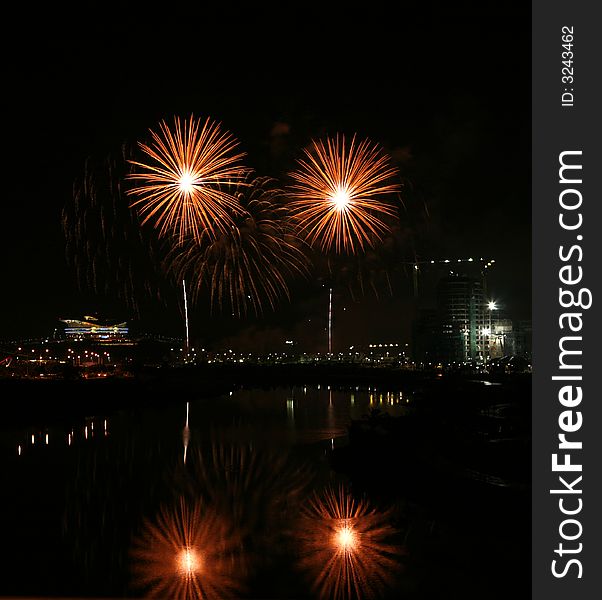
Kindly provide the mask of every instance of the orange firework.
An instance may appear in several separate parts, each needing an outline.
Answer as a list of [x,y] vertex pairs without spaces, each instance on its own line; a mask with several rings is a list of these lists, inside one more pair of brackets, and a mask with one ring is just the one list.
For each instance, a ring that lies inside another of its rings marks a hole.
[[321,497],[314,494],[304,512],[299,532],[301,556],[300,566],[310,575],[313,591],[321,598],[335,599],[368,598],[381,594],[392,584],[395,572],[399,567],[399,548],[389,541],[396,532],[389,524],[390,514],[373,510],[366,501],[357,501],[341,487],[336,491],[329,487]]
[[337,135],[335,139],[328,138],[324,141],[313,141],[309,149],[305,149],[305,160],[298,160],[299,168],[290,175],[296,181],[291,187],[292,198],[291,209],[298,220],[308,242],[312,245],[317,245],[327,253],[333,246],[337,253],[354,253],[374,244],[390,227],[381,219],[395,217],[397,208],[386,198],[399,190],[400,186],[390,180],[397,175],[397,170],[390,165],[388,156],[383,154],[378,145],[366,140],[357,143],[354,135],[350,144],[346,144],[345,137]]
[[236,568],[236,550],[239,544],[224,520],[196,503],[190,506],[182,499],[176,507],[168,508],[163,506],[155,521],[145,521],[141,535],[135,540],[132,552],[134,578],[136,587],[145,589],[152,598],[169,598],[175,600],[185,600],[235,597],[240,591],[238,577],[241,571]]
[[214,239],[202,244],[190,239],[184,246],[175,247],[168,257],[167,266],[178,278],[190,281],[194,300],[205,289],[209,290],[212,307],[228,304],[233,314],[239,317],[246,315],[250,308],[257,314],[261,313],[266,302],[273,309],[280,298],[289,296],[289,281],[299,275],[305,276],[309,273],[308,261],[302,249],[303,243],[297,236],[297,230],[290,218],[285,195],[274,180],[268,177],[248,177],[244,181],[220,187],[239,202],[242,211],[233,217],[234,226]]
[[144,223],[152,219],[161,236],[176,234],[180,242],[186,237],[193,236],[197,241],[206,236],[213,238],[219,233],[226,231],[232,226],[232,214],[241,211],[236,198],[220,188],[220,184],[240,180],[248,170],[239,163],[245,153],[234,153],[238,143],[230,133],[222,131],[219,124],[207,118],[203,124],[192,116],[187,120],[182,121],[175,116],[173,129],[169,128],[165,121],[161,121],[159,134],[151,130],[152,144],[139,143],[140,148],[150,160],[146,163],[129,161],[141,170],[131,174],[128,178],[140,183],[129,190],[129,194],[140,197],[130,205],[138,208]]

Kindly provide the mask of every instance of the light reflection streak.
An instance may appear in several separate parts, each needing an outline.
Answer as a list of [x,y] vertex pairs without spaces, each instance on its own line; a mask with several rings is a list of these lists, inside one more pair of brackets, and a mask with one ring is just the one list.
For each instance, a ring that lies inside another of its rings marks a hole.
[[189,418],[189,401],[186,404],[186,419],[185,424],[182,435],[183,439],[184,452],[183,459],[184,464],[186,464],[187,458],[187,451],[190,439]]
[[286,403],[287,419],[292,426],[294,427],[295,423],[295,412],[294,397],[290,397],[292,398],[287,398]]

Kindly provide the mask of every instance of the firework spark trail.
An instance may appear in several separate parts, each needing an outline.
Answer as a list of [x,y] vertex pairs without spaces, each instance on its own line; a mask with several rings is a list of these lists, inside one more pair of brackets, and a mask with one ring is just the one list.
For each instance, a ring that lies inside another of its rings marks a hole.
[[314,494],[303,513],[299,530],[299,540],[301,557],[300,566],[310,576],[313,591],[321,598],[335,599],[368,598],[377,596],[391,586],[399,563],[400,549],[389,541],[396,532],[389,523],[390,514],[373,510],[367,502],[356,500],[341,487],[336,491],[329,487],[322,495]]
[[154,521],[145,520],[141,534],[134,540],[131,556],[135,587],[147,590],[149,597],[174,600],[193,600],[235,597],[240,591],[240,570],[236,568],[236,553],[239,545],[237,537],[221,516],[208,510],[199,503],[189,505],[181,498],[179,504],[173,507],[163,506]]
[[200,495],[209,503],[225,511],[241,536],[256,547],[263,544],[269,546],[271,541],[280,534],[275,526],[283,518],[287,508],[297,505],[312,478],[312,474],[307,465],[294,462],[287,452],[278,451],[254,442],[252,448],[249,443],[235,442],[213,442],[210,448],[198,449],[193,462],[195,477]]
[[62,216],[63,231],[65,236],[67,262],[74,267],[80,289],[109,297],[117,296],[138,315],[140,308],[139,303],[146,298],[161,299],[160,289],[166,283],[160,272],[159,247],[152,230],[142,228],[138,216],[129,207],[121,188],[121,181],[129,172],[128,159],[131,153],[125,144],[119,154],[110,155],[102,160],[87,159],[83,175],[74,183],[73,197],[64,205]]
[[139,147],[147,158],[147,162],[129,161],[139,169],[128,177],[138,184],[127,192],[139,198],[130,205],[138,209],[144,223],[152,220],[161,237],[176,236],[181,244],[189,236],[200,242],[206,236],[214,240],[220,233],[227,233],[233,225],[231,217],[241,211],[236,197],[220,186],[241,180],[249,170],[239,164],[245,153],[235,153],[238,142],[228,131],[222,131],[220,124],[207,118],[203,123],[192,116],[182,121],[177,116],[171,129],[164,120],[160,122],[158,133],[150,129],[152,140],[150,145],[140,142]]
[[345,287],[354,302],[371,292],[377,300],[387,295],[392,296],[397,292],[397,288],[407,276],[404,270],[404,265],[400,263],[399,257],[407,254],[407,242],[403,232],[398,226],[393,226],[390,233],[385,236],[381,243],[363,253],[352,255],[319,255],[314,258],[316,271],[327,274],[325,280],[327,285],[331,285],[340,292]]
[[390,227],[383,219],[397,216],[397,208],[385,198],[399,191],[400,186],[390,180],[397,175],[397,170],[389,164],[389,157],[381,152],[380,147],[366,139],[360,142],[353,137],[350,144],[346,144],[344,135],[315,141],[305,151],[305,159],[298,160],[299,168],[290,174],[295,183],[290,187],[293,200],[290,207],[299,223],[308,242],[326,252],[334,248],[337,253],[354,253],[374,245]]
[[199,244],[193,239],[182,247],[176,245],[167,260],[167,268],[179,278],[190,281],[195,301],[205,288],[210,292],[211,307],[222,307],[227,302],[234,315],[241,317],[251,310],[260,315],[266,302],[273,310],[278,300],[284,297],[289,298],[289,281],[298,275],[305,276],[309,273],[309,263],[288,212],[286,198],[283,191],[279,189],[275,180],[267,177],[248,178],[243,181],[222,187],[231,196],[236,198],[243,211],[233,216],[233,227],[212,240]]

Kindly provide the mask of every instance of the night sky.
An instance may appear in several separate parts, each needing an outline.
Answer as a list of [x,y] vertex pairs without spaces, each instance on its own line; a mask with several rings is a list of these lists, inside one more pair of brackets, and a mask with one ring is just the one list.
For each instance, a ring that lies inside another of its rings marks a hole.
[[[422,258],[494,257],[497,263],[489,278],[490,291],[515,319],[531,317],[530,63],[530,4],[518,9],[485,8],[480,4],[455,4],[447,10],[400,2],[398,12],[349,13],[338,23],[301,4],[289,4],[287,13],[247,12],[189,14],[184,10],[174,13],[125,12],[92,3],[81,13],[20,15],[13,24],[19,35],[9,48],[4,90],[4,167],[2,226],[2,281],[0,339],[50,334],[59,318],[94,313],[131,318],[126,308],[113,299],[95,297],[79,292],[73,271],[66,264],[61,212],[88,157],[99,159],[141,138],[162,119],[193,114],[217,119],[239,139],[248,163],[259,173],[283,179],[311,138],[339,132],[370,137],[391,153],[403,179],[407,218],[401,226]],[[319,272],[310,282],[293,285],[291,302],[284,301],[275,312],[241,321],[224,316],[212,318],[203,304],[191,314],[192,338],[207,344],[262,348],[281,347],[284,337],[294,337],[305,350],[323,350],[326,298]],[[335,289],[335,350],[359,342],[408,340],[414,309],[409,282],[397,265],[386,265],[394,271],[393,296],[386,290],[352,299],[345,288]],[[182,336],[179,305],[147,307],[138,328]]]

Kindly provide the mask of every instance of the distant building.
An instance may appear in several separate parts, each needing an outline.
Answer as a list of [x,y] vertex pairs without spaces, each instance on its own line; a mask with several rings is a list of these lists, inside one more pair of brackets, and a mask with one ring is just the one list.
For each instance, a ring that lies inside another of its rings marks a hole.
[[496,317],[495,310],[489,309],[482,279],[462,274],[451,273],[438,281],[436,289],[436,309],[421,310],[419,317],[414,324],[413,340],[415,362],[447,365],[455,363],[484,362],[490,355],[490,351],[496,345],[496,351],[502,351],[495,331],[497,326],[500,335],[504,335]]
[[91,340],[105,342],[122,342],[128,340],[128,328],[126,322],[118,322],[105,320],[101,320],[93,316],[84,316],[84,319],[59,319],[65,325],[64,330],[65,335],[68,339],[79,340]]
[[441,324],[445,362],[464,362],[482,360],[488,355],[489,348],[488,321],[489,317],[486,313],[485,294],[481,280],[463,275],[450,275],[440,280],[437,289],[437,310]]

